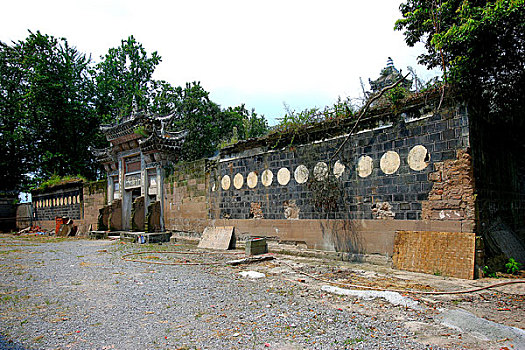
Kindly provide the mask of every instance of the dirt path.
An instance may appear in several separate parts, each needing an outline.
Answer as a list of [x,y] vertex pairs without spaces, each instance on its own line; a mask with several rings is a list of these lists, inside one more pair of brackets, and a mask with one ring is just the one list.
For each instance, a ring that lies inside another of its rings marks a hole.
[[[465,281],[396,271],[380,266],[277,255],[275,260],[247,266],[233,267],[222,264],[232,255],[184,254],[159,254],[152,251],[194,251],[194,246],[162,246],[121,244],[109,241],[46,239],[0,236],[0,348],[9,349],[269,349],[301,349],[440,348],[499,349],[519,345],[513,337],[499,337],[489,334],[493,328],[505,335],[505,330],[489,324],[487,331],[461,330],[442,324],[454,322],[455,314],[441,311],[460,309],[502,324],[523,328],[525,284],[503,287],[506,293],[488,292],[443,297],[414,295],[404,298],[418,304],[414,307],[395,306],[383,298],[368,300],[351,296],[341,296],[327,291],[326,284],[297,273],[302,270],[326,279],[396,288],[451,289],[484,284],[488,281]],[[125,253],[151,251],[140,258],[155,262],[215,262],[219,265],[173,266],[127,262],[120,259]],[[259,279],[242,278],[238,272],[249,270],[261,272],[266,276]],[[481,322],[479,329],[487,326]]]

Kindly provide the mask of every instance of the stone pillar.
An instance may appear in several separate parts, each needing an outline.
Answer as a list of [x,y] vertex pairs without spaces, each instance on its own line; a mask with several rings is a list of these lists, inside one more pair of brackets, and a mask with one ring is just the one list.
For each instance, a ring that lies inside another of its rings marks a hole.
[[119,165],[118,173],[119,181],[119,189],[120,199],[122,200],[124,196],[125,186],[124,187],[125,176],[123,166],[124,159],[122,158],[121,157],[118,163]]
[[110,176],[108,173],[107,180],[107,199],[108,203],[106,204],[111,204],[114,198],[114,185],[113,176]]
[[129,219],[127,213],[123,213],[129,207],[128,203],[130,199],[126,197],[125,186],[125,172],[124,163],[125,161],[123,157],[120,157],[119,164],[119,189],[121,204],[120,210],[121,212],[121,228],[124,230],[128,230],[130,225],[129,224]]
[[161,231],[165,232],[164,219],[164,193],[163,188],[164,186],[162,169],[161,165],[156,167],[157,175],[157,193],[156,198],[160,203],[160,225]]
[[147,193],[147,189],[149,186],[147,183],[147,171],[145,167],[145,160],[144,155],[141,151],[140,155],[141,163],[141,196],[146,196],[148,192]]

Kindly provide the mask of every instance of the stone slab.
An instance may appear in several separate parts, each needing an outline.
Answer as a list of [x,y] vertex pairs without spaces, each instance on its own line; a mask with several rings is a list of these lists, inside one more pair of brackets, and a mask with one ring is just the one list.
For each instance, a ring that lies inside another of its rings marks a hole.
[[156,233],[134,232],[121,232],[120,237],[121,241],[127,242],[144,244],[145,243],[158,243],[169,242],[170,240],[171,233]]
[[205,228],[201,240],[198,245],[199,248],[212,249],[225,250],[234,249],[235,247],[234,226],[224,226],[210,227],[210,226]]

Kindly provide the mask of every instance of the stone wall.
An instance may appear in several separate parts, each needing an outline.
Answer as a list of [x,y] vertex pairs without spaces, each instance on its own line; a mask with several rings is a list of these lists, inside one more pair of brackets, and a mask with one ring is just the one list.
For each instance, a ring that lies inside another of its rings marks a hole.
[[[375,219],[422,220],[422,202],[428,200],[435,183],[429,176],[439,166],[456,160],[457,150],[466,150],[468,146],[468,121],[465,108],[453,108],[435,113],[421,114],[420,108],[413,108],[398,118],[388,115],[378,117],[378,126],[370,130],[361,130],[352,136],[340,153],[330,162],[329,160],[346,136],[341,136],[300,145],[293,145],[277,150],[267,147],[221,156],[211,187],[217,189],[210,194],[218,200],[219,218],[248,219],[253,218],[252,202],[262,210],[258,213],[265,219],[337,219]],[[295,208],[293,217],[286,217],[291,208]],[[434,217],[438,220],[447,218]]]
[[132,205],[131,220],[131,225],[132,231],[145,231],[145,200],[144,195],[136,198]]
[[479,226],[476,230],[483,236],[488,256],[495,256],[502,253],[525,264],[525,144],[522,136],[525,132],[524,124],[505,122],[505,115],[499,121],[488,121],[483,113],[476,112],[471,121],[472,152],[475,173]]
[[16,230],[18,231],[26,228],[32,226],[33,222],[32,204],[30,203],[21,203],[16,206]]
[[393,264],[395,268],[406,270],[467,279],[474,279],[475,268],[476,237],[474,233],[448,232],[408,231],[400,231],[396,234],[394,246]]
[[8,196],[0,196],[0,232],[10,232],[16,229],[16,205],[17,195],[10,195]]
[[55,217],[68,217],[78,224],[83,217],[83,186],[82,182],[76,182],[58,185],[42,190],[36,190],[32,191],[32,201],[34,220],[34,224],[39,226],[47,230],[55,230]]
[[206,196],[207,192],[206,164],[206,160],[197,160],[199,161],[174,164],[172,173],[167,176],[164,186],[164,221],[166,230],[196,232],[201,234],[208,223],[208,212]]
[[473,232],[475,223],[475,210],[474,177],[472,163],[470,154],[461,149],[457,151],[457,159],[446,160],[442,162],[437,162],[433,164],[435,172],[430,172],[428,178],[433,184],[427,200],[422,202],[422,219],[429,220],[442,220],[461,221],[464,232]]
[[461,232],[474,232],[474,206],[472,166],[469,156],[469,127],[466,107],[449,100],[435,113],[438,100],[416,102],[395,114],[381,108],[362,122],[337,155],[332,157],[348,135],[343,133],[354,125],[351,121],[328,124],[324,130],[306,130],[307,137],[301,135],[283,146],[281,140],[268,138],[264,141],[242,142],[222,151],[216,169],[211,171],[209,199],[211,219],[221,223],[232,222],[247,234],[263,234],[305,242],[309,247],[364,253],[392,254],[395,230],[419,230]]
[[78,224],[79,234],[87,234],[89,231],[98,229],[99,211],[106,203],[107,189],[107,185],[105,180],[102,180],[94,182],[84,183],[83,188],[83,219]]

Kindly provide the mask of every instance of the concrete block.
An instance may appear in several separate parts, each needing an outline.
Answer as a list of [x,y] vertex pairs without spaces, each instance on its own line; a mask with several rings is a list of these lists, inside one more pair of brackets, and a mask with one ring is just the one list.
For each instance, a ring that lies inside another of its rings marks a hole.
[[266,240],[266,238],[251,238],[246,241],[245,250],[246,255],[257,255],[264,254],[268,252],[268,246]]

